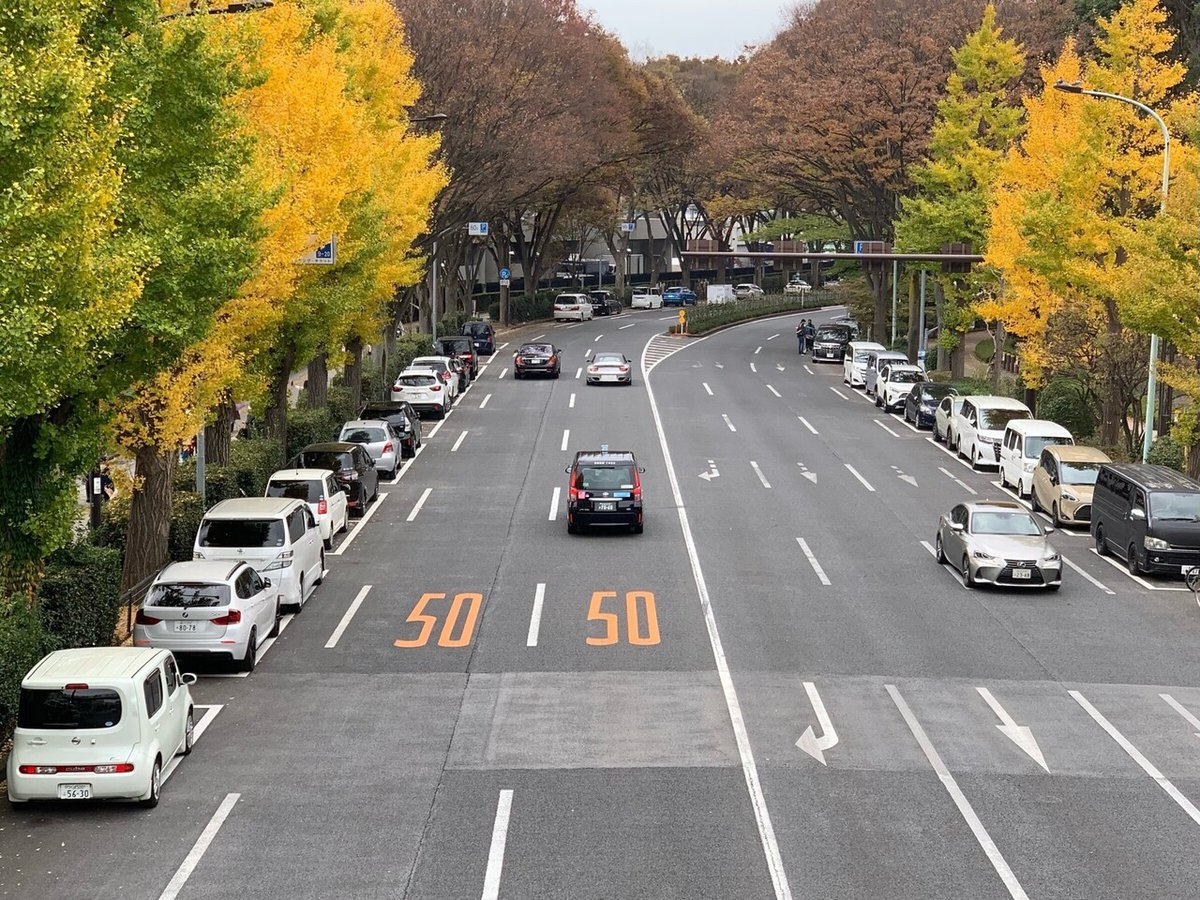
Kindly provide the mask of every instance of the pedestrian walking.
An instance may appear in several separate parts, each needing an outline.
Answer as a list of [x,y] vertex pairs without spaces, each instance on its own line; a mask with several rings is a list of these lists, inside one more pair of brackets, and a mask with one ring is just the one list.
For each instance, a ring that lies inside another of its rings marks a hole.
[[798,354],[803,355],[805,351],[806,341],[806,328],[807,320],[802,318],[796,328],[796,334],[798,341]]
[[816,332],[815,325],[811,319],[806,323],[805,330],[805,340],[807,353],[811,355],[814,348]]

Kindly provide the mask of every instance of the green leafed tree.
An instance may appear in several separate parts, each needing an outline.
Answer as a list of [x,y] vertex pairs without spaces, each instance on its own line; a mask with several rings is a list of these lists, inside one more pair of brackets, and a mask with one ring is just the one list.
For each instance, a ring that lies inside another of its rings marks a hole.
[[[901,200],[901,214],[896,224],[896,247],[901,250],[937,252],[947,243],[968,241],[980,253],[988,230],[990,196],[997,168],[1009,146],[1022,134],[1024,112],[1014,97],[1014,88],[1026,66],[1021,46],[1005,37],[996,22],[995,7],[986,5],[981,24],[953,54],[954,68],[947,81],[946,94],[939,104],[927,159],[912,171],[916,194]],[[933,283],[940,337],[938,368],[946,368],[948,352],[951,371],[959,378],[964,373],[961,335],[975,317],[969,305],[974,292],[969,279],[958,280],[939,273]]]

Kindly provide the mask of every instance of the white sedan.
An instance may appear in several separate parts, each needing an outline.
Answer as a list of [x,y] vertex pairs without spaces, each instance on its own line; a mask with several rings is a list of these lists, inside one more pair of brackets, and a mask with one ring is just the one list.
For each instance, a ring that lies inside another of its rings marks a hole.
[[586,384],[614,383],[628,385],[632,385],[632,367],[630,361],[620,352],[598,352],[593,357],[586,370]]

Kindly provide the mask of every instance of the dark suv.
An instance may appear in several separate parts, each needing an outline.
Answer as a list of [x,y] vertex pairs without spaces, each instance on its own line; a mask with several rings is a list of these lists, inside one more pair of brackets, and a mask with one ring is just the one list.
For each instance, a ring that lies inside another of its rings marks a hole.
[[814,340],[813,351],[813,361],[823,360],[839,363],[844,359],[847,345],[853,340],[853,331],[849,325],[841,324],[822,324],[817,329]]
[[421,426],[418,414],[408,401],[396,401],[372,401],[363,406],[358,416],[359,420],[382,420],[387,422],[400,440],[402,457],[413,458],[422,442]]
[[440,337],[434,342],[435,351],[440,355],[456,359],[463,364],[467,371],[466,383],[472,382],[478,375],[478,356],[475,349],[473,338],[467,335]]
[[462,333],[467,336],[471,337],[477,354],[490,355],[495,353],[495,333],[491,324],[483,321],[469,321],[463,324]]
[[588,292],[588,296],[593,306],[593,316],[605,316],[618,314],[622,312],[622,306],[620,300],[607,290],[597,290]]
[[580,451],[576,453],[573,463],[569,466],[567,531],[572,534],[591,526],[613,526],[626,527],[635,534],[641,534],[644,528],[642,486],[639,475],[645,471],[638,466],[632,451],[611,451],[604,445],[599,451]]
[[559,356],[560,350],[551,344],[536,342],[529,342],[521,345],[514,354],[514,379],[524,378],[534,374],[545,375],[555,379],[559,378],[561,367]]
[[362,445],[342,442],[309,444],[286,464],[285,468],[312,468],[332,471],[340,488],[347,493],[349,510],[360,516],[364,515],[368,503],[378,497],[378,473],[370,456]]

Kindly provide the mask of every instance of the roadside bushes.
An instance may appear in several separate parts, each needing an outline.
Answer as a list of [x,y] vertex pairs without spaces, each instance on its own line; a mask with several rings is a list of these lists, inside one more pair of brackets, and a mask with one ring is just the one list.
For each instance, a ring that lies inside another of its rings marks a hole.
[[14,724],[21,680],[28,670],[47,652],[49,642],[42,628],[36,607],[30,605],[24,597],[0,599],[0,746],[4,743],[11,734]]
[[[829,300],[823,291],[813,291],[807,294],[795,296],[773,295],[752,299],[742,299],[724,303],[702,304],[687,308],[687,333],[694,335],[701,335],[727,325],[771,315],[816,308]],[[674,334],[678,327],[672,324],[670,331]]]
[[[522,295],[510,296],[510,318],[512,323],[518,323],[551,318],[553,313],[553,299],[557,292],[542,292],[533,297]],[[489,317],[493,323],[500,323],[500,305],[498,300],[489,305],[488,312]]]
[[1164,435],[1155,440],[1151,447],[1147,459],[1148,463],[1166,466],[1184,473],[1185,454],[1183,445],[1169,435]]
[[1036,413],[1039,418],[1051,420],[1068,429],[1079,441],[1092,436],[1096,430],[1097,418],[1094,403],[1079,383],[1067,378],[1059,378],[1051,381],[1039,392]]

